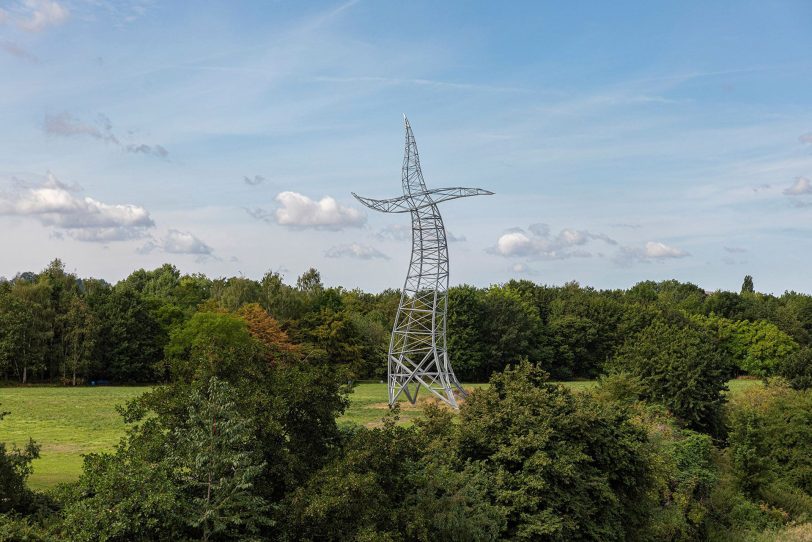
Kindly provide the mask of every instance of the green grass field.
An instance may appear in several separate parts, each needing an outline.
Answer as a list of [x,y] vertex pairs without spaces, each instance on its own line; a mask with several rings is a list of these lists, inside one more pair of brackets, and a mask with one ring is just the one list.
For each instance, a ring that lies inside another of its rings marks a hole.
[[[42,489],[61,482],[75,480],[81,472],[82,455],[91,452],[112,450],[124,432],[125,426],[115,407],[146,391],[148,387],[91,387],[72,388],[35,386],[20,388],[0,388],[0,411],[11,412],[0,424],[0,442],[22,445],[30,437],[42,445],[41,458],[34,462],[34,472],[29,481],[32,487]],[[386,386],[380,383],[360,383],[355,387],[348,410],[338,422],[371,425],[378,424],[388,410]],[[415,406],[403,402],[400,416],[402,423],[410,423],[422,410],[420,399]],[[755,380],[735,380],[730,383],[731,394],[760,383]],[[587,389],[595,385],[594,380],[563,383],[574,390]],[[465,388],[480,388],[483,384],[473,384]]]

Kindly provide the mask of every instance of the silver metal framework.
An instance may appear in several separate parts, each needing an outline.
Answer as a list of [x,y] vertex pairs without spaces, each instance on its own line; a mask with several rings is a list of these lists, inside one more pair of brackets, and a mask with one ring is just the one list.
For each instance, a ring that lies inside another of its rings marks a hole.
[[412,249],[410,262],[390,340],[388,356],[388,381],[389,405],[394,404],[403,393],[414,405],[421,386],[454,408],[458,407],[454,392],[455,388],[463,396],[467,395],[453,372],[446,348],[446,327],[449,269],[447,239],[443,221],[437,206],[440,202],[464,197],[494,194],[486,190],[462,187],[427,189],[422,174],[416,142],[408,120],[404,114],[405,134],[405,149],[402,170],[402,182],[403,196],[379,200],[352,195],[364,205],[379,212],[411,213],[412,231]]

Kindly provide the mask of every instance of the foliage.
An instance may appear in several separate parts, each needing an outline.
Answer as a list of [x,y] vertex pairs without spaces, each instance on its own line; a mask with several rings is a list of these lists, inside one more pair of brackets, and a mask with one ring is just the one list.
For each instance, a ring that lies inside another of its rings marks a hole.
[[702,328],[693,326],[682,326],[657,320],[634,337],[627,340],[609,367],[615,371],[624,371],[639,378],[643,389],[642,398],[664,404],[672,413],[688,427],[718,435],[722,433],[721,414],[728,372],[725,359],[712,336]]
[[651,474],[642,452],[646,437],[641,430],[633,426],[622,409],[607,409],[587,395],[574,395],[564,388],[546,383],[546,376],[526,362],[491,377],[490,386],[473,393],[460,411],[460,422],[451,436],[456,459],[461,465],[471,461],[480,464],[488,472],[491,498],[504,508],[507,522],[503,537],[514,540],[626,540],[644,525],[644,502]]
[[736,398],[728,409],[730,451],[733,467],[742,488],[751,496],[762,499],[796,516],[812,517],[812,456],[809,452],[812,447],[812,390],[797,391],[776,382],[767,388],[749,391]]
[[712,314],[708,316],[694,315],[690,319],[709,330],[717,338],[722,348],[730,357],[733,363],[739,368],[740,372],[756,376],[766,377],[775,374],[779,365],[796,351],[798,347],[797,343],[788,335],[780,330],[776,325],[764,320],[760,320],[753,322],[746,320],[734,321]]
[[414,427],[398,427],[390,417],[382,428],[368,429],[362,428],[349,434],[342,454],[313,476],[307,485],[295,491],[290,499],[287,540],[419,540],[482,541],[497,540],[504,523],[500,508],[487,500],[487,478],[480,467],[469,465],[460,473],[438,457],[424,453],[427,444],[424,435]]
[[[39,456],[40,446],[30,439],[28,443],[21,449],[13,445],[9,451],[5,443],[0,442],[0,514],[16,511],[20,512],[27,511],[32,504],[33,495],[26,485],[26,480],[32,471],[31,462]],[[0,422],[9,413],[0,411]]]
[[793,388],[803,390],[812,388],[812,348],[805,347],[784,358],[780,364],[777,371],[778,374],[786,379]]
[[173,429],[174,450],[170,458],[174,472],[179,475],[182,491],[189,494],[180,512],[191,527],[202,531],[201,540],[226,537],[244,539],[257,533],[260,525],[267,522],[266,516],[268,507],[263,498],[253,492],[255,481],[266,466],[259,451],[252,447],[252,427],[247,419],[242,418],[230,396],[235,390],[213,377],[205,389],[194,389],[189,399],[187,424]]
[[[74,385],[101,380],[119,383],[151,383],[170,379],[166,347],[171,337],[198,312],[235,314],[246,320],[253,335],[285,333],[287,340],[270,339],[279,344],[287,342],[306,360],[337,365],[351,378],[381,378],[385,373],[384,359],[400,293],[391,289],[375,294],[324,285],[320,272],[310,268],[289,285],[278,272],[268,272],[258,281],[243,277],[210,279],[200,274],[184,275],[169,263],[152,270],[139,269],[115,285],[70,274],[60,260],[55,260],[39,273],[21,273],[0,287],[0,376],[21,382],[44,381]],[[627,290],[596,290],[573,282],[557,287],[516,280],[482,289],[467,285],[449,288],[448,319],[448,351],[457,375],[468,381],[486,381],[492,373],[525,358],[549,372],[554,379],[595,378],[610,364],[627,339],[660,319],[682,327],[697,323],[708,327],[740,373],[766,377],[774,375],[798,347],[812,346],[812,297],[791,291],[779,297],[754,292],[748,280],[742,293],[717,291],[709,294],[696,285],[672,280],[642,282]],[[285,349],[272,355],[281,359],[300,357]]]

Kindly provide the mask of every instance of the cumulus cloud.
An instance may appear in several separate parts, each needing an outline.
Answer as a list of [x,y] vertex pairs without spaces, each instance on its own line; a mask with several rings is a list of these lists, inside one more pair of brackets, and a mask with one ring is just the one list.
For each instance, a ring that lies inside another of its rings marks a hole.
[[208,256],[212,255],[213,251],[211,247],[192,233],[174,229],[170,229],[163,237],[149,241],[142,247],[138,249],[138,253],[147,253],[157,250],[173,254],[188,254],[200,256]]
[[256,186],[262,183],[266,180],[263,176],[257,175],[256,174],[253,178],[248,176],[243,176],[243,181],[247,184],[251,186]]
[[627,263],[633,261],[648,262],[682,258],[690,256],[688,252],[661,242],[648,241],[643,248],[637,247],[622,247],[615,258],[618,263]]
[[87,122],[77,118],[67,112],[57,114],[46,114],[43,125],[43,129],[47,135],[64,137],[87,136],[97,140],[116,145],[126,152],[136,154],[141,154],[153,156],[163,159],[167,159],[169,155],[168,149],[160,145],[150,145],[142,143],[122,143],[114,132],[112,123],[109,118],[100,113],[93,122]]
[[275,199],[281,205],[274,213],[275,220],[278,224],[292,227],[326,229],[338,230],[347,227],[360,227],[365,221],[365,216],[356,209],[339,204],[333,197],[326,196],[317,201],[297,192],[286,191],[278,194]]
[[789,196],[796,196],[801,195],[812,194],[812,183],[808,178],[804,177],[797,177],[792,185],[784,190],[782,194]]
[[89,197],[79,197],[80,187],[63,183],[49,172],[46,181],[40,185],[29,185],[21,183],[11,192],[0,195],[0,215],[27,216],[38,220],[41,224],[61,229],[75,239],[82,241],[103,242],[132,239],[144,236],[147,229],[152,228],[154,223],[147,210],[142,207],[131,204],[108,204]]
[[342,245],[332,247],[325,252],[325,256],[332,258],[342,258],[346,257],[364,260],[377,259],[388,259],[390,258],[373,247],[356,243],[351,243],[353,244]]
[[544,259],[563,259],[575,257],[589,257],[593,254],[581,248],[593,241],[600,241],[612,245],[617,245],[616,241],[604,234],[590,232],[585,230],[577,230],[566,228],[553,235],[548,225],[544,224],[533,224],[527,230],[515,228],[500,236],[495,246],[488,251],[506,257],[524,257]]
[[649,241],[645,244],[644,253],[645,257],[654,259],[673,258],[680,258],[688,256],[688,253],[675,247],[664,244],[666,243]]
[[212,248],[193,234],[172,229],[167,234],[163,240],[163,248],[165,252],[176,254],[187,254],[208,255],[212,253]]

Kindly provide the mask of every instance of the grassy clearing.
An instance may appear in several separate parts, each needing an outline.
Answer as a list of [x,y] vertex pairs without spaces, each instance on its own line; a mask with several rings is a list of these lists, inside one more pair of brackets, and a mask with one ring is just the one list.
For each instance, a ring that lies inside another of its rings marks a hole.
[[[115,407],[146,391],[150,387],[89,387],[73,388],[51,387],[26,387],[22,388],[0,388],[0,411],[9,411],[10,415],[0,425],[0,442],[22,445],[30,437],[42,445],[41,458],[35,461],[33,474],[30,479],[30,486],[40,489],[76,479],[81,471],[83,453],[112,450],[124,432],[125,426]],[[386,385],[381,383],[359,383],[350,397],[350,405],[346,412],[338,421],[343,424],[361,424],[371,426],[379,424],[388,411]],[[408,424],[420,413],[428,397],[422,392],[416,405],[401,401],[401,421]],[[736,380],[729,383],[732,394],[760,384],[758,380]],[[593,380],[562,383],[575,391],[590,389],[596,384]],[[476,389],[484,384],[466,385],[466,389]]]
[[0,388],[0,410],[11,412],[0,424],[0,441],[22,445],[31,437],[41,445],[41,458],[34,462],[34,473],[30,479],[30,485],[35,488],[49,487],[61,482],[76,479],[81,471],[82,454],[113,448],[123,433],[125,425],[114,407],[146,391],[148,387],[83,387],[75,388],[53,387],[21,387],[17,388]]

